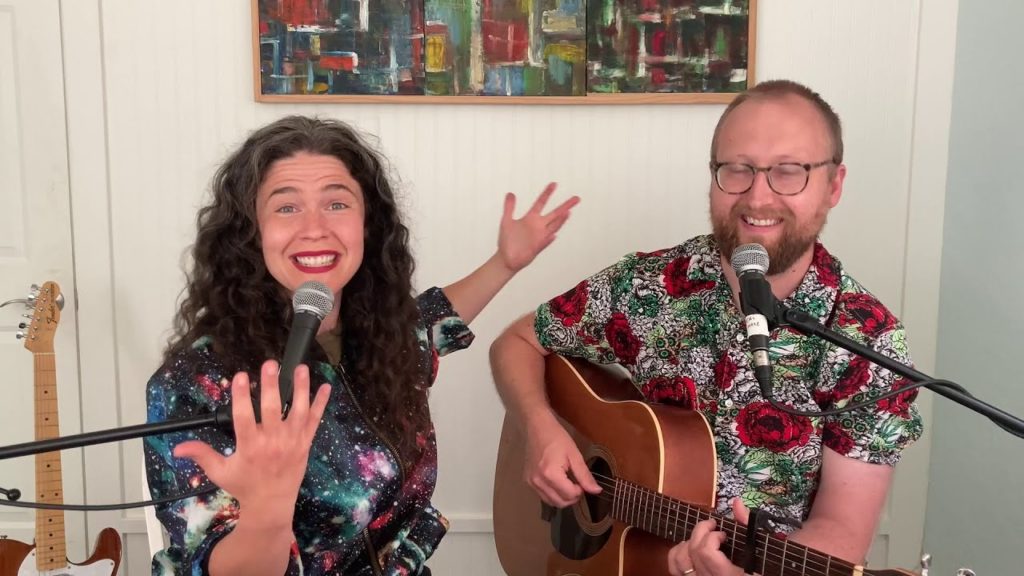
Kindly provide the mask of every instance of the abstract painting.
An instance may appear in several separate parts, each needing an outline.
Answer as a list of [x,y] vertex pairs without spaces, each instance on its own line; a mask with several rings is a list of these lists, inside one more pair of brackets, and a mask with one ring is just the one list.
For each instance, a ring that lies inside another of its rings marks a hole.
[[361,94],[370,95],[423,94],[422,0],[258,0],[259,75],[261,94]]
[[586,103],[590,102],[725,101],[746,88],[753,78],[756,0],[253,0],[255,93],[258,101],[308,100]]
[[601,93],[634,92],[675,93],[738,92],[746,89],[749,62],[748,31],[748,2],[665,0],[589,0],[587,12],[587,41],[588,91]]

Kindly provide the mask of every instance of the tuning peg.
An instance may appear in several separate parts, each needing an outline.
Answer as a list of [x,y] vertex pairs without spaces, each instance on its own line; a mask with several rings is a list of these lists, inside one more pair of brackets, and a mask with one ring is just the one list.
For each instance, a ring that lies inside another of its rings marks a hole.
[[22,322],[18,324],[18,328],[21,329],[25,329],[27,326],[27,324],[23,322]]
[[932,558],[930,554],[924,553],[921,558],[920,563],[921,569],[920,576],[928,576]]
[[22,339],[26,338],[26,333],[21,331],[20,331],[15,334],[17,340],[18,339]]

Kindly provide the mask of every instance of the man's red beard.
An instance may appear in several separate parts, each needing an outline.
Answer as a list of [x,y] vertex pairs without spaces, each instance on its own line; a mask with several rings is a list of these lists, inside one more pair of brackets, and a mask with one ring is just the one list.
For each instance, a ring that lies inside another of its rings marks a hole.
[[[782,217],[783,232],[781,238],[771,243],[757,238],[746,239],[742,242],[739,236],[739,223],[744,209],[738,204],[733,206],[727,219],[721,220],[711,216],[713,234],[722,255],[726,258],[731,258],[733,252],[740,244],[755,242],[763,245],[769,256],[769,275],[781,273],[792,267],[798,259],[812,249],[827,220],[827,211],[821,211],[811,222],[799,229],[794,229],[792,214],[787,214]],[[772,218],[772,216],[759,216],[759,218]]]

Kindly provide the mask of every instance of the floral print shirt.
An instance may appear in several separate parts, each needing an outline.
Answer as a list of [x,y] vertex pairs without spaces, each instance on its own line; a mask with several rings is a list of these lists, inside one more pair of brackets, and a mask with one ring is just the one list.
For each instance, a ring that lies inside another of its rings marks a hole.
[[[418,441],[422,448],[418,461],[403,467],[391,446],[378,434],[362,412],[339,365],[313,361],[310,367],[312,387],[324,382],[332,385],[331,398],[310,450],[306,474],[298,494],[293,525],[295,535],[287,575],[382,574],[390,576],[430,573],[424,564],[447,530],[447,520],[429,503],[436,483],[437,457],[434,427],[421,431]],[[156,554],[151,565],[153,575],[207,574],[207,560],[214,545],[232,530],[239,516],[238,502],[221,489],[211,495],[179,501],[158,507],[156,514],[170,535],[170,547]],[[152,376],[147,388],[148,422],[186,418],[211,413],[218,406],[229,403],[231,374],[225,373],[212,353],[209,339],[199,339],[188,353],[171,359]],[[211,427],[192,431],[147,437],[144,446],[149,484],[154,498],[178,494],[210,483],[203,472],[192,460],[172,457],[172,450],[178,443],[193,439],[203,440],[225,455],[234,451],[234,438]],[[424,384],[432,383],[437,373],[437,357],[469,346],[474,336],[452,307],[442,290],[433,287],[418,297],[421,322],[417,332],[423,356]],[[368,535],[376,551],[378,571],[371,568],[364,539]]]
[[[650,253],[633,253],[538,308],[534,327],[542,346],[553,352],[601,363],[619,363],[631,372],[632,380],[646,400],[699,410],[707,419],[714,434],[718,459],[717,511],[731,516],[729,500],[740,496],[745,504],[784,518],[806,520],[818,484],[823,446],[866,463],[895,465],[903,449],[922,435],[922,422],[914,402],[916,389],[856,411],[829,417],[794,416],[776,410],[764,400],[753,374],[743,319],[722,270],[721,255],[712,236],[698,236],[677,247]],[[769,354],[776,400],[804,411],[820,411],[859,402],[907,384],[905,380],[819,338],[804,336],[789,328],[778,328],[771,332]],[[819,242],[814,248],[812,264],[796,291],[783,302],[789,307],[802,309],[826,326],[905,364],[910,362],[903,326],[881,303],[845,272],[840,264]]]

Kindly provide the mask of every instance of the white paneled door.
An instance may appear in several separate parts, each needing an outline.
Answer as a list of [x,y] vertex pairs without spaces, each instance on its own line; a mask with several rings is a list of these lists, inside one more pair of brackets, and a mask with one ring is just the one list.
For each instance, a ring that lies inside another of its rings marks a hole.
[[[60,433],[80,433],[79,389],[71,219],[70,212],[60,11],[58,0],[0,0],[0,301],[26,297],[30,285],[54,280],[64,293],[66,304],[55,332],[54,351],[56,358]],[[16,336],[27,309],[21,304],[0,308],[0,446],[34,440],[33,356]],[[24,500],[36,500],[33,456],[0,461],[0,487],[20,489]],[[35,513],[31,510],[0,507],[0,535],[32,543]],[[68,451],[62,455],[64,502],[82,502],[83,493],[80,451]],[[74,561],[84,561],[86,552],[84,516],[80,513],[66,513],[67,555]]]

